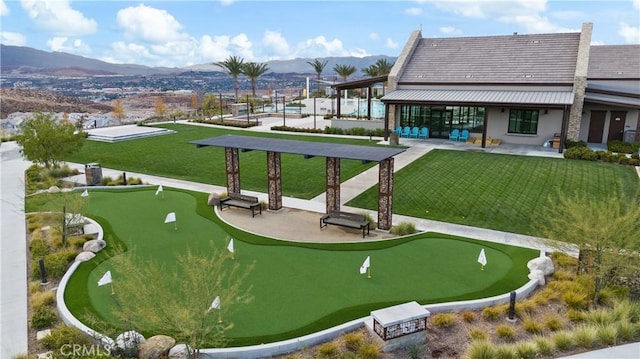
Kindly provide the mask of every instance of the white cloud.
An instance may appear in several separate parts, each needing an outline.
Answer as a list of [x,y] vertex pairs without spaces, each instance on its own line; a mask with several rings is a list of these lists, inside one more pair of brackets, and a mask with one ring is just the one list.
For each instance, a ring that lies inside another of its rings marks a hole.
[[155,64],[157,58],[151,54],[146,46],[133,43],[128,44],[122,41],[111,43],[111,47],[114,55],[107,56],[104,61],[123,64],[123,63],[148,64]]
[[220,3],[224,6],[228,6],[232,5],[235,1],[236,0],[220,0]]
[[286,55],[289,53],[290,49],[289,45],[286,39],[282,35],[281,33],[274,31],[266,30],[263,36],[262,43],[267,50],[272,49],[276,55]]
[[57,36],[80,36],[95,33],[97,30],[97,24],[95,20],[86,18],[83,13],[71,8],[69,1],[65,0],[21,0],[22,7],[30,18],[38,28],[51,33]]
[[619,24],[618,34],[624,38],[625,42],[629,43],[634,44],[640,43],[640,27],[634,27],[623,22]]
[[80,39],[70,39],[66,37],[55,37],[48,40],[46,44],[51,51],[55,51],[62,52],[78,54],[89,54],[91,51],[90,47],[86,44]]
[[374,40],[379,40],[380,37],[378,33],[374,32],[373,32],[369,34],[369,39]]
[[440,26],[439,31],[444,34],[449,35],[461,34],[462,32],[461,30],[456,28],[452,26],[444,26],[446,27],[441,27]]
[[392,38],[387,38],[386,43],[387,48],[394,49],[398,48],[399,46],[399,44],[391,39]]
[[229,50],[230,40],[229,36],[216,36],[212,37],[208,35],[204,35],[200,40],[200,45],[198,51],[199,55],[208,62],[217,62],[222,61],[226,58],[231,55],[231,51]]
[[640,10],[640,0],[633,0],[633,7],[638,10]]
[[422,8],[412,7],[414,8],[409,8],[405,9],[404,13],[410,16],[417,16],[422,15],[423,11],[423,9]]
[[342,41],[338,39],[328,40],[323,36],[321,35],[298,43],[296,53],[292,56],[307,57],[313,58],[318,57],[341,56],[348,56],[348,52],[343,49]]
[[18,33],[2,31],[1,33],[0,31],[0,43],[5,44],[3,45],[18,46],[25,46],[27,41],[26,42],[26,37],[23,35]]
[[10,11],[10,10],[6,5],[4,1],[5,0],[0,0],[0,16],[4,16],[9,15]]
[[238,56],[242,57],[247,61],[255,61],[255,57],[252,51],[252,44],[247,35],[243,33],[231,38],[230,42],[233,48],[232,52]]
[[119,10],[117,14],[117,24],[125,31],[127,35],[135,40],[141,40],[146,42],[159,43],[187,39],[188,35],[181,32],[182,26],[171,14],[164,10],[158,9],[141,4],[135,7],[130,7]]

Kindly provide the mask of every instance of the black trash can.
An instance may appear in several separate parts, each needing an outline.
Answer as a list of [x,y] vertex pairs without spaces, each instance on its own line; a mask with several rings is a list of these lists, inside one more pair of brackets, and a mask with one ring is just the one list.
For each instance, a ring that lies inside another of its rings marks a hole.
[[100,185],[102,178],[102,171],[100,163],[90,163],[85,165],[85,172],[86,182],[87,186],[91,186]]

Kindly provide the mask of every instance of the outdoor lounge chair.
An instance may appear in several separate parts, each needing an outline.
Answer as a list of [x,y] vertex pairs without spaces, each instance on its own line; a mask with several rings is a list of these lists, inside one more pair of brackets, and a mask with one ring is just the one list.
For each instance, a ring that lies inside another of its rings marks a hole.
[[449,140],[456,141],[458,141],[459,137],[460,134],[459,129],[454,129],[449,135]]
[[413,127],[409,135],[410,138],[415,138],[417,139],[419,135],[419,128],[417,127]]
[[393,131],[399,136],[401,136],[402,132],[402,127],[400,126],[396,126],[395,130]]
[[402,134],[401,132],[400,137],[406,137],[408,138],[410,134],[411,130],[412,129],[408,126],[407,126],[402,130]]
[[469,130],[465,129],[460,133],[458,140],[459,141],[466,142],[468,140],[469,136]]
[[418,134],[418,138],[423,139],[427,139],[429,136],[429,129],[427,127],[423,127],[420,129],[420,133]]

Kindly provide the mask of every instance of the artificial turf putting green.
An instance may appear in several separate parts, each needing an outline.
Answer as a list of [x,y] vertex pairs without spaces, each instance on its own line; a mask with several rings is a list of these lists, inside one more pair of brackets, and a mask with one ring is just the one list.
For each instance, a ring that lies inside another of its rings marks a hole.
[[[236,324],[227,334],[232,340],[231,345],[257,344],[300,336],[368,315],[371,310],[414,300],[422,304],[484,297],[510,292],[528,281],[526,262],[538,255],[537,251],[431,233],[391,241],[349,244],[291,244],[252,235],[229,228],[216,219],[210,207],[206,206],[206,194],[166,189],[163,197],[154,195],[155,188],[135,191],[90,191],[87,215],[98,219],[104,227],[106,241],[122,241],[130,251],[135,248],[138,256],[165,263],[169,269],[176,255],[190,249],[194,252],[205,253],[213,245],[224,250],[229,232],[235,237],[236,261],[242,264],[256,263],[247,280],[253,287],[253,302],[240,306],[225,319]],[[113,271],[116,290],[119,273],[107,255],[99,255],[96,259],[82,264],[72,278],[64,295],[70,310],[81,318],[86,307],[105,321],[117,326],[112,311],[117,309],[108,286],[98,287],[96,282],[108,269]],[[367,256],[371,257],[371,279],[359,273],[359,267]],[[476,258],[484,247],[489,264],[482,272]],[[163,224],[168,212],[176,212],[177,231],[172,224]],[[150,301],[157,296],[149,292]],[[217,317],[211,316],[212,326]]]

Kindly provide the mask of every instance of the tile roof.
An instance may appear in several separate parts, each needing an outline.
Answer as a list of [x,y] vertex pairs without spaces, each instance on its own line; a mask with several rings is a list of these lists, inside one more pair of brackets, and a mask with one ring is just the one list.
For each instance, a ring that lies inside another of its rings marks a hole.
[[640,79],[640,45],[599,45],[590,47],[590,52],[588,74],[588,79]]
[[477,104],[481,103],[494,104],[511,104],[534,105],[571,105],[574,97],[572,91],[526,91],[504,90],[442,90],[400,89],[392,92],[381,98],[383,102],[395,103],[407,101],[408,102],[423,102],[456,104]]
[[516,83],[520,84],[561,83],[573,83],[575,72],[580,37],[580,33],[566,33],[475,37],[447,38],[422,38],[398,80],[398,84],[409,83]]

